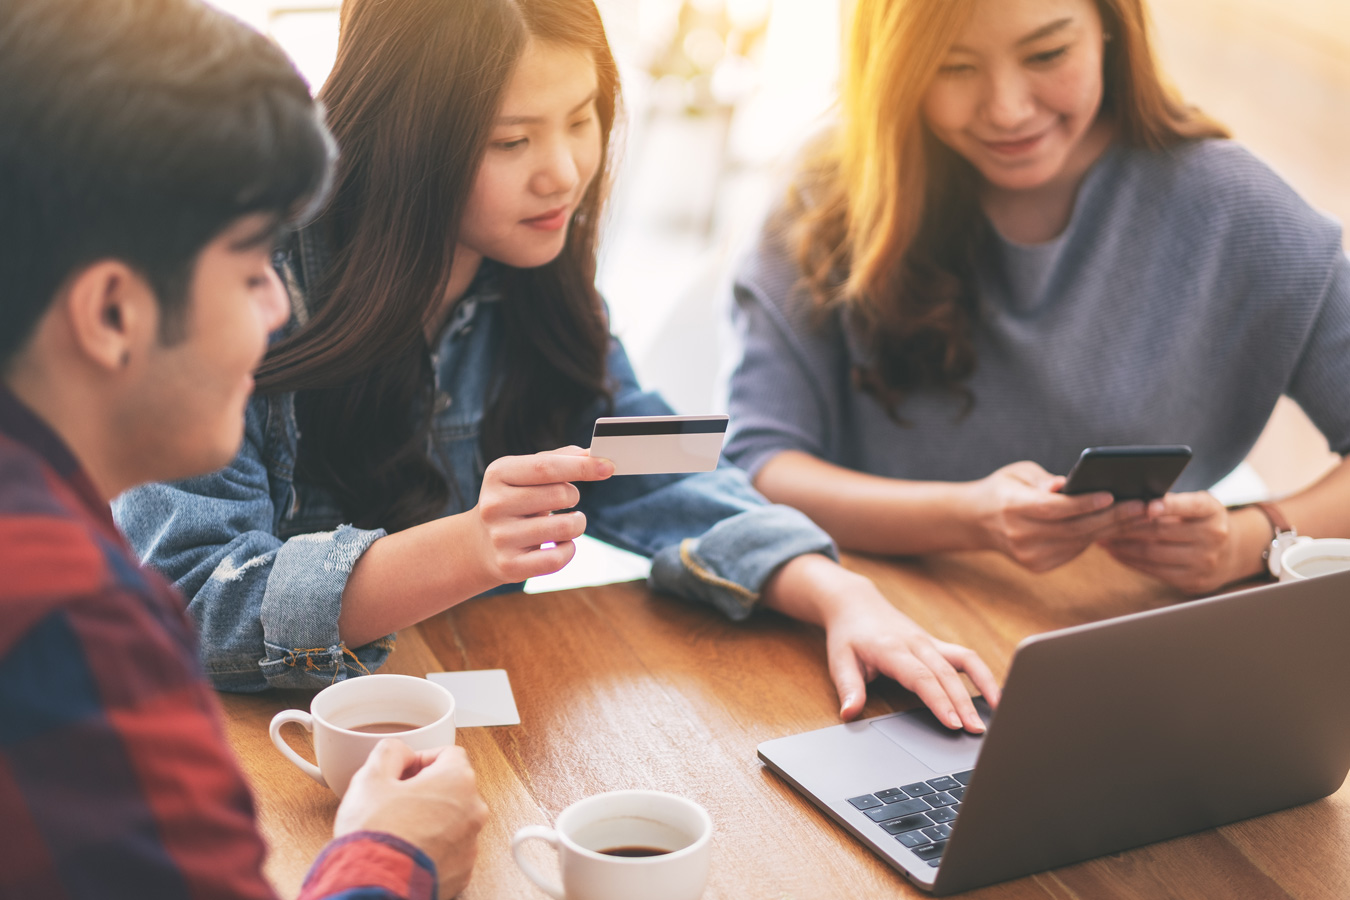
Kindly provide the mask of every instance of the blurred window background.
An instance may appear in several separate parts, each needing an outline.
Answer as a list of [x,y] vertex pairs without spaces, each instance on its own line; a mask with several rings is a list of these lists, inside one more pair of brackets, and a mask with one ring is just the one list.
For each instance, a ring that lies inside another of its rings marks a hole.
[[[834,98],[850,0],[598,0],[623,78],[626,113],[617,183],[603,252],[600,284],[610,304],[615,332],[624,340],[643,383],[662,392],[681,413],[707,412],[718,406],[717,376],[723,364],[722,315],[732,265],[769,206],[779,198],[797,148],[825,121]],[[1315,206],[1350,222],[1350,4],[1343,0],[1154,0],[1151,5],[1160,57],[1183,95],[1230,127],[1238,139],[1269,163]],[[1305,416],[1286,399],[1224,500],[1286,494],[1311,482],[1337,460]],[[336,51],[340,0],[209,0],[275,37],[317,91],[331,67]]]
[[[841,0],[598,0],[621,72],[626,113],[599,281],[611,308],[614,330],[623,339],[643,381],[659,387],[681,412],[704,412],[715,404],[715,378],[720,365],[717,309],[733,249],[751,236],[762,212],[787,175],[781,167],[828,110],[834,97],[843,39]],[[330,70],[336,53],[340,0],[209,0],[276,38],[317,91]]]

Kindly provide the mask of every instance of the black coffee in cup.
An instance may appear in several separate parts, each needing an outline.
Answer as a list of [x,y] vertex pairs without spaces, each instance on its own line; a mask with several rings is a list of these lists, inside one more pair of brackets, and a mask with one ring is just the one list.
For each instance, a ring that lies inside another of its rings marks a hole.
[[411,731],[423,727],[423,725],[403,722],[376,722],[366,724],[349,726],[347,730],[370,734],[390,734]]
[[649,857],[663,855],[673,851],[659,848],[644,846],[623,846],[597,851],[606,855],[620,857]]

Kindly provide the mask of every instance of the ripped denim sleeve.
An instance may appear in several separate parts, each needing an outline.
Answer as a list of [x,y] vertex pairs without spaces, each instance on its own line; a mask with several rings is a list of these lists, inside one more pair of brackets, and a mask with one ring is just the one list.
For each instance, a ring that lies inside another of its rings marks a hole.
[[345,527],[283,539],[276,534],[277,507],[267,466],[263,463],[263,414],[251,407],[244,445],[232,465],[211,474],[176,482],[144,485],[125,493],[112,504],[115,520],[144,562],[168,578],[188,600],[188,611],[198,627],[202,668],[217,690],[252,692],[273,688],[315,689],[381,667],[393,646],[392,635],[359,648],[347,648],[338,637],[338,619],[345,585],[359,557],[386,532]]
[[688,538],[655,554],[649,583],[653,588],[713,606],[736,622],[749,617],[758,603],[764,583],[781,565],[802,554],[819,553],[837,561],[837,552],[831,540],[801,513],[785,506],[762,506],[725,519],[697,537]]
[[264,654],[257,666],[271,688],[314,688],[376,670],[384,663],[395,643],[392,634],[357,649],[346,648],[338,636],[338,624],[342,595],[353,567],[368,547],[386,533],[382,530],[364,530],[344,525],[333,531],[292,537],[276,553],[262,598],[260,614]]
[[[653,558],[648,583],[653,589],[712,606],[737,622],[750,616],[759,601],[763,585],[784,564],[802,554],[818,553],[837,560],[837,551],[830,537],[801,512],[786,506],[772,505],[754,489],[745,473],[723,459],[714,471],[691,474],[629,476],[582,484],[580,508],[588,517],[587,533],[615,545]],[[669,415],[674,411],[659,394],[643,390],[619,341],[614,340],[607,365],[614,389],[613,408],[603,414],[622,416]],[[593,426],[594,416],[581,417],[574,441],[582,443]]]
[[188,611],[198,626],[201,658],[206,676],[219,691],[254,692],[272,688],[318,689],[352,676],[371,673],[383,665],[394,645],[393,634],[359,648],[349,648],[339,638],[338,625],[342,594],[353,567],[367,548],[385,532],[363,530],[344,525],[330,532],[299,535],[284,541],[267,532],[249,531],[237,534],[224,545],[197,549],[204,554],[190,564],[181,555],[159,551],[154,559],[189,597]]

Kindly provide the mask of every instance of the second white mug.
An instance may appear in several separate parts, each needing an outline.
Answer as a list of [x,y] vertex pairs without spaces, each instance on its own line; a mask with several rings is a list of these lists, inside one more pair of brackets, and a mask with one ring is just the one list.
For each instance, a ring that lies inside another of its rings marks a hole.
[[1280,558],[1280,581],[1289,582],[1350,569],[1350,540],[1334,538],[1303,539],[1285,549]]
[[[594,795],[571,805],[558,816],[554,829],[534,825],[520,829],[511,841],[514,858],[528,879],[555,900],[697,900],[704,891],[710,867],[712,821],[705,808],[679,795],[647,790],[627,790]],[[558,853],[562,885],[550,881],[522,856],[521,844],[534,838],[551,844]]]

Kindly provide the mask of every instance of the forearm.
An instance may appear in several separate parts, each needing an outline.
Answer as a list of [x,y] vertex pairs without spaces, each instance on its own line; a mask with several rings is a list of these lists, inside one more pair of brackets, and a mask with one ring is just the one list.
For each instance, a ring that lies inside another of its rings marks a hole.
[[1278,501],[1279,506],[1299,533],[1319,538],[1326,537],[1350,537],[1350,458],[1343,461],[1311,486],[1296,494]]
[[[1282,512],[1299,534],[1315,537],[1350,537],[1350,463],[1344,460],[1311,486],[1277,502]],[[1269,549],[1273,534],[1269,519],[1256,507],[1247,507],[1230,514],[1228,521],[1232,558],[1225,582],[1237,582],[1266,572],[1265,552]]]
[[471,512],[429,522],[376,540],[354,566],[343,593],[338,625],[341,639],[348,647],[359,647],[395,631],[416,624],[456,604],[498,586],[502,582],[487,570]]
[[[1350,537],[1350,460],[1344,460],[1310,487],[1277,502],[1280,509],[1299,534],[1315,537]],[[1230,524],[1235,559],[1230,580],[1238,580],[1264,573],[1267,568],[1262,553],[1269,548],[1272,537],[1272,525],[1258,509],[1246,508],[1232,513]]]
[[1264,553],[1270,546],[1272,535],[1271,524],[1264,514],[1254,507],[1248,507],[1229,513],[1229,531],[1232,550],[1232,561],[1223,583],[1240,581],[1267,573],[1267,568]]
[[831,620],[841,615],[855,598],[871,598],[872,584],[865,577],[843,569],[831,559],[821,554],[804,554],[790,560],[777,570],[764,585],[761,596],[763,606],[804,622],[826,628]]
[[770,500],[799,508],[824,529],[845,549],[872,553],[912,555],[946,551],[987,549],[984,532],[978,527],[969,496],[970,486],[964,483],[903,481],[848,470],[798,451],[786,451],[774,457],[758,473],[754,486]]

